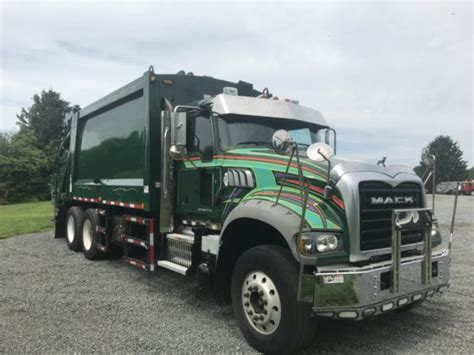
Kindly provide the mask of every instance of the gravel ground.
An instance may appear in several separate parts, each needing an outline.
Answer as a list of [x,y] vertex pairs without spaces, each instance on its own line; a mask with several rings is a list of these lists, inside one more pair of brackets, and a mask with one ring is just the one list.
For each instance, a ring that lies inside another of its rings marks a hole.
[[[0,240],[0,353],[111,352],[152,352],[157,351],[180,352],[253,352],[244,340],[232,315],[231,307],[213,299],[209,292],[197,289],[193,281],[163,269],[150,276],[117,260],[87,261],[82,254],[69,251],[64,239],[53,239],[51,233],[43,233]],[[411,311],[389,313],[382,317],[360,322],[321,320],[318,335],[307,353],[323,352],[350,353],[356,352],[411,353],[472,353],[474,346],[474,197],[460,196],[453,252],[451,287],[445,294],[435,296]],[[437,213],[443,233],[447,237],[453,202],[453,196],[438,196]]]

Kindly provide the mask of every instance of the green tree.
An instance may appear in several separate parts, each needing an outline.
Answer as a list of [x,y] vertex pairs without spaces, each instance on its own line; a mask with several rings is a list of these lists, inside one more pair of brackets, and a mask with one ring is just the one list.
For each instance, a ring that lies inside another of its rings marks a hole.
[[[448,136],[440,135],[430,142],[427,147],[429,154],[436,156],[436,181],[437,183],[445,181],[458,181],[465,180],[467,176],[467,162],[463,158],[463,152],[460,148],[458,143],[452,140],[452,138]],[[422,161],[420,161],[420,165],[415,168],[415,172],[421,176],[428,166]]]
[[17,202],[34,199],[47,199],[49,196],[49,186],[51,170],[50,164],[50,160],[44,152],[38,148],[39,143],[36,137],[29,131],[23,130],[13,136],[3,152],[0,152],[0,199],[4,202]]
[[49,197],[49,186],[53,169],[53,165],[59,145],[67,130],[64,119],[65,115],[72,110],[80,109],[61,98],[60,94],[52,90],[43,91],[39,94],[35,94],[32,98],[33,102],[27,109],[23,108],[17,116],[20,129],[16,134],[5,133],[0,135],[0,203],[11,202],[17,202],[35,199],[45,199]]
[[471,168],[467,170],[467,178],[473,180],[474,178],[474,167],[471,167]]
[[52,90],[45,91],[43,90],[40,94],[36,94],[32,97],[33,103],[28,109],[22,108],[21,113],[17,115],[18,120],[18,124],[22,130],[29,130],[35,135],[40,146],[45,147],[57,146],[66,132],[66,128],[64,122],[64,115],[77,107],[72,107],[70,103],[62,99],[59,93]]
[[1,154],[7,150],[10,143],[11,135],[10,133],[6,132],[0,132],[0,154]]

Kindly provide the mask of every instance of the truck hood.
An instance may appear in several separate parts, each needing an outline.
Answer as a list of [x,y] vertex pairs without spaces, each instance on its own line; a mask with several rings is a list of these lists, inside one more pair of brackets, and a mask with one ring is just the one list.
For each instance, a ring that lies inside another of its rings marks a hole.
[[[331,174],[331,178],[335,183],[344,175],[348,173],[359,172],[373,172],[382,174],[388,177],[393,178],[400,174],[405,174],[416,175],[411,167],[400,165],[392,165],[384,167],[358,160],[349,159],[337,156],[333,156],[330,160],[332,165]],[[245,159],[254,158],[260,158],[265,162],[265,158],[276,159],[285,165],[288,164],[289,156],[285,155],[280,155],[276,153],[271,149],[258,147],[260,148],[244,148],[234,149],[227,151],[227,157],[234,155],[239,155]],[[325,180],[327,177],[327,162],[314,162],[307,158],[305,152],[300,152],[300,160],[302,164],[304,174],[309,177],[313,178],[317,178]],[[296,163],[296,158],[294,158],[292,166]]]
[[417,175],[412,168],[407,166],[401,165],[390,165],[386,167],[368,163],[363,161],[353,160],[338,157],[334,157],[330,160],[333,165],[331,172],[331,178],[335,183],[343,176],[348,173],[361,172],[373,172],[382,174],[393,179],[400,174],[404,174]]

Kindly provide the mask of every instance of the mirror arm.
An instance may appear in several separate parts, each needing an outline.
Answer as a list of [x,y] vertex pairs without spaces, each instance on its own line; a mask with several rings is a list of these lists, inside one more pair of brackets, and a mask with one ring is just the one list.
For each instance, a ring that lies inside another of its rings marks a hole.
[[324,160],[328,163],[327,177],[327,181],[326,185],[324,189],[324,198],[329,199],[332,197],[333,192],[333,188],[331,185],[331,181],[330,174],[332,167],[331,162],[318,148],[318,154],[322,156]]
[[327,179],[329,184],[330,179],[331,163],[331,162],[320,150],[319,148],[318,150],[318,155],[319,153],[328,164],[328,169],[327,173],[328,177]]
[[196,110],[194,111],[200,112],[202,111],[202,107],[197,106],[185,105],[177,105],[173,110],[173,112],[183,112],[191,111]]
[[282,182],[281,183],[280,187],[275,203],[275,205],[277,205],[283,188],[283,186],[286,180],[288,173],[290,167],[292,162],[295,150],[295,147],[293,147],[290,157],[288,161],[287,167],[286,167]]

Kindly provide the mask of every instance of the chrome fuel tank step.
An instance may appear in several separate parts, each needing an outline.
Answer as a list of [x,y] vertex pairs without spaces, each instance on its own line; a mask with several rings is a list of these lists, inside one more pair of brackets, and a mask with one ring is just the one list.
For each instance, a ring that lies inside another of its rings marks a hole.
[[186,273],[192,264],[192,253],[195,240],[194,236],[191,231],[186,230],[181,233],[170,233],[165,236],[166,240],[164,258],[158,261],[157,265],[181,274],[186,276]]

